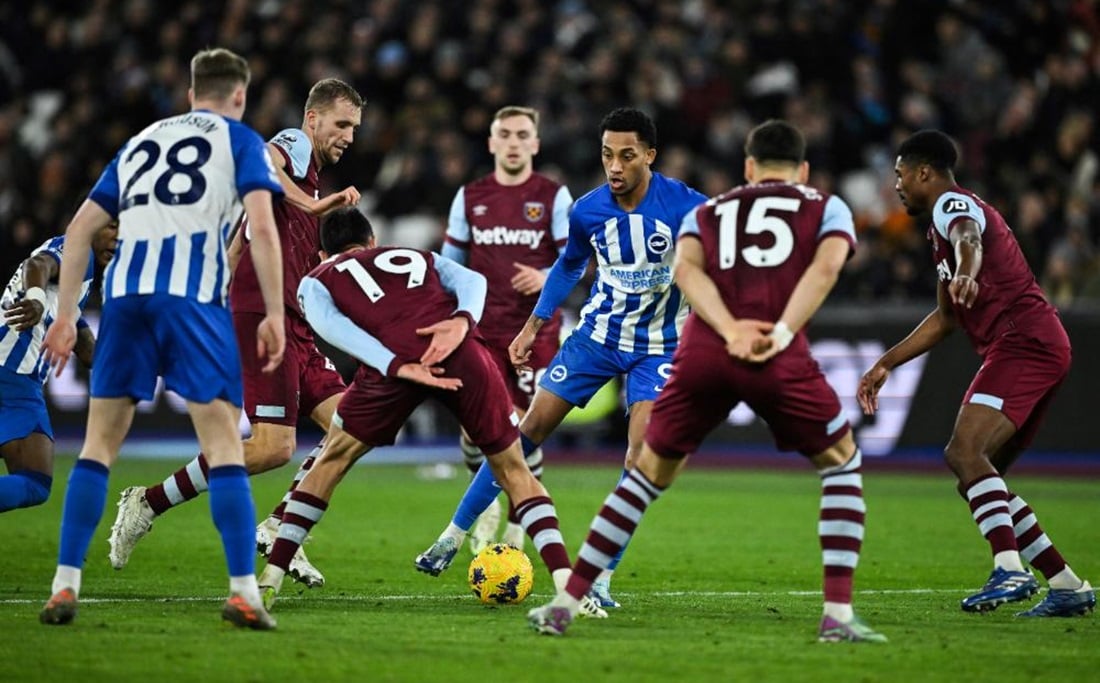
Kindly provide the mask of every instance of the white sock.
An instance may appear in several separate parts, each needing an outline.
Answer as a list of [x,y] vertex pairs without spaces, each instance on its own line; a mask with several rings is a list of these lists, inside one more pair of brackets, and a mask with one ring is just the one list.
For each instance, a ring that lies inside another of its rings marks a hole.
[[258,585],[255,574],[251,574],[244,576],[230,576],[230,592],[234,594],[241,594],[250,605],[261,605],[262,601],[259,594]]
[[269,563],[265,567],[260,576],[258,583],[265,586],[273,586],[277,593],[280,589],[285,576],[285,571],[281,568],[275,565]]
[[999,567],[1008,571],[1023,572],[1024,568],[1018,551],[1013,550],[999,552],[994,555],[993,562],[995,567]]
[[1073,572],[1068,564],[1064,569],[1049,579],[1048,583],[1050,588],[1062,590],[1067,589],[1076,590],[1083,587],[1084,581]]
[[600,573],[595,582],[596,583],[604,583],[609,584],[613,575],[615,570],[611,569],[603,569]]
[[560,595],[565,592],[565,587],[570,577],[572,572],[571,568],[562,568],[552,572],[552,578],[556,593]]
[[824,602],[823,616],[828,616],[842,623],[848,623],[853,619],[854,615],[853,609],[850,603]]
[[440,536],[439,540],[450,538],[454,539],[458,545],[462,544],[467,534],[467,531],[462,529],[451,522]]
[[51,595],[56,593],[66,588],[72,588],[78,598],[81,589],[82,569],[76,567],[64,565],[58,565],[54,577],[51,591]]

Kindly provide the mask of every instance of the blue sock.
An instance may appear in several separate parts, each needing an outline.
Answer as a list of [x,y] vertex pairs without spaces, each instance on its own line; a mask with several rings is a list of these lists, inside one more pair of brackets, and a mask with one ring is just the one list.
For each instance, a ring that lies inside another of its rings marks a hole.
[[87,459],[78,459],[70,475],[63,507],[58,564],[79,568],[83,567],[88,547],[104,511],[108,484],[109,469],[101,463]]
[[230,577],[253,575],[255,570],[255,510],[246,469],[238,464],[210,468],[208,473],[209,499],[212,519],[221,536]]
[[464,531],[468,531],[481,513],[485,511],[502,490],[496,480],[486,459],[481,465],[473,479],[472,479],[457,508],[452,519],[452,523]]
[[[627,543],[623,545],[609,563],[607,569],[611,571],[614,571],[621,560],[630,539],[628,537]],[[628,475],[628,470],[624,469],[620,477],[618,484],[621,484],[625,480]]]
[[521,432],[520,437],[523,454],[525,458],[535,451],[540,445],[534,442]]
[[52,477],[39,472],[28,470],[21,470],[6,476],[0,476],[0,512],[43,504],[48,499],[52,483]]
[[[477,519],[489,506],[502,490],[495,480],[487,461],[484,461],[471,481],[458,506],[452,519],[452,524],[467,532]],[[521,433],[520,437],[524,456],[528,455],[539,446]]]

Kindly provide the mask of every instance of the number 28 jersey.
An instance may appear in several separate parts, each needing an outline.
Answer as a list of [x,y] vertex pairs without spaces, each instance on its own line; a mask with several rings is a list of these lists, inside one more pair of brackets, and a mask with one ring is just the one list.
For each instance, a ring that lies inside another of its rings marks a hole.
[[167,294],[225,306],[229,275],[226,257],[226,237],[242,210],[241,197],[258,188],[277,194],[283,193],[262,138],[245,124],[202,109],[160,120],[129,140],[104,171],[88,197],[119,220],[118,248],[104,275],[103,300],[135,295]]
[[701,240],[705,256],[705,272],[715,283],[727,307],[735,317],[775,321],[780,318],[794,289],[814,258],[819,244],[825,238],[835,236],[845,238],[853,249],[856,241],[851,210],[839,197],[828,195],[808,186],[777,181],[765,182],[740,186],[709,200],[685,217],[679,233],[679,239],[697,238]]

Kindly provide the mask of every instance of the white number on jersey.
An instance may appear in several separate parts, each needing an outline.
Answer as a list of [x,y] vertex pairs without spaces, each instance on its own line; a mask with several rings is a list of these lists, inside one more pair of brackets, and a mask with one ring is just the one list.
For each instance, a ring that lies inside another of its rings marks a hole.
[[[771,233],[776,241],[771,247],[764,249],[754,245],[741,250],[741,255],[745,262],[754,267],[775,267],[785,262],[792,252],[794,244],[793,232],[788,222],[779,216],[767,215],[769,210],[795,212],[800,208],[801,200],[796,198],[776,197],[760,197],[753,202],[744,226],[744,232],[749,235]],[[730,269],[736,264],[737,252],[738,215],[741,199],[734,199],[718,205],[715,210],[720,219],[719,230],[719,266],[723,269]]]
[[[423,285],[428,264],[420,252],[406,249],[393,249],[377,255],[374,259],[374,264],[378,269],[388,273],[408,275],[407,290]],[[357,259],[349,259],[337,265],[336,270],[350,274],[371,302],[376,302],[386,294],[377,282]],[[394,262],[398,259],[408,259],[400,263]]]

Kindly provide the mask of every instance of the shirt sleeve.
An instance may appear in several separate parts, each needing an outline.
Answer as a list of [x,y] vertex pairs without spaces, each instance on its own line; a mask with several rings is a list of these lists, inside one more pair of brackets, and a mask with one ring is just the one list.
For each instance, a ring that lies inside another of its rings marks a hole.
[[848,206],[840,197],[833,195],[828,198],[823,214],[821,224],[818,234],[818,242],[833,233],[847,237],[852,247],[856,246],[857,240],[852,212]]
[[593,252],[586,229],[577,217],[575,212],[571,212],[569,223],[569,234],[565,248],[551,268],[533,313],[537,317],[545,320],[550,319],[583,275]]
[[551,233],[560,253],[566,243],[569,231],[569,214],[573,201],[572,195],[566,186],[562,184],[555,196],[552,213]]
[[363,363],[391,376],[397,373],[397,356],[377,338],[359,327],[338,309],[328,289],[318,279],[306,276],[302,279],[298,288],[298,296],[299,306],[308,322],[315,332],[328,342]]
[[229,132],[235,167],[235,177],[238,194],[242,198],[250,192],[256,190],[267,190],[280,197],[283,191],[267,148],[261,137],[245,125],[237,122],[231,122]]
[[456,296],[458,303],[456,311],[466,313],[471,319],[472,324],[479,322],[483,313],[485,298],[487,291],[487,281],[484,276],[449,259],[433,253],[434,266],[445,289]]
[[980,232],[984,233],[986,225],[984,211],[972,197],[958,192],[949,191],[941,195],[934,208],[932,218],[934,229],[945,239],[949,239],[950,230],[956,222],[962,219],[971,219],[978,225]]
[[118,162],[126,147],[124,146],[102,172],[99,178],[89,194],[89,199],[97,204],[115,219],[119,215],[120,187],[118,173]]
[[699,208],[698,206],[685,215],[681,223],[678,233],[678,239],[682,238],[686,236],[691,236],[695,238],[700,238],[700,232],[697,215]]
[[464,264],[471,240],[471,229],[466,216],[465,203],[465,187],[460,187],[452,201],[448,217],[444,248],[452,247],[451,252],[453,253],[461,251],[463,254],[462,258],[455,258],[444,250],[444,255]]
[[307,176],[309,164],[313,151],[311,142],[305,132],[299,129],[289,128],[281,131],[274,136],[270,142],[284,153],[289,162],[287,172],[291,177],[301,180]]

